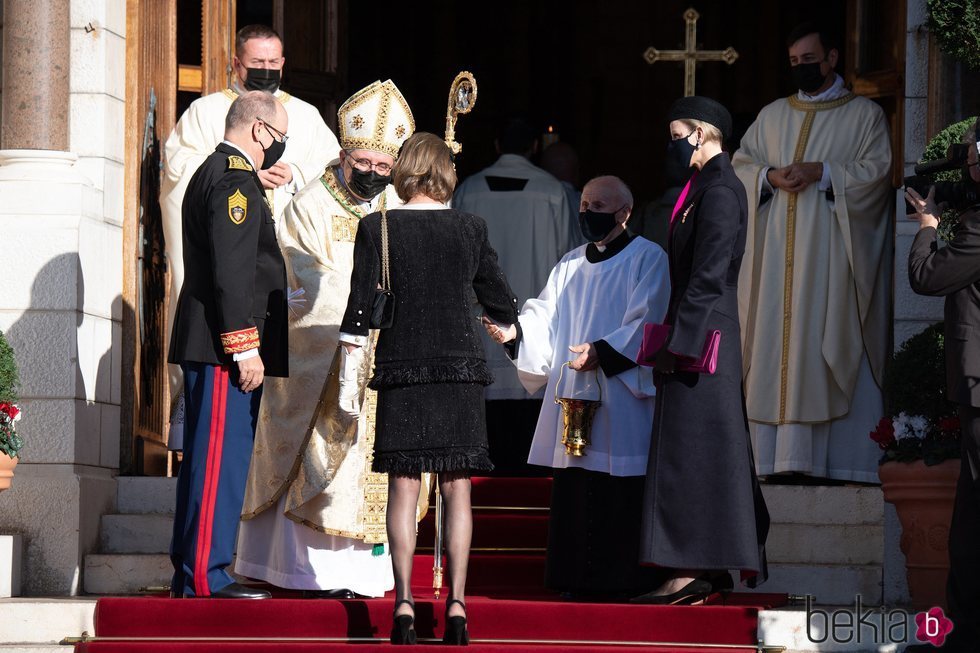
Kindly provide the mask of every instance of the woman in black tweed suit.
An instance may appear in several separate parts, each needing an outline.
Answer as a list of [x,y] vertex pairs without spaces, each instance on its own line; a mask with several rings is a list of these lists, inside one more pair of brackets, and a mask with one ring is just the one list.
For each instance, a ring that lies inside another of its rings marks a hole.
[[[482,325],[473,311],[473,295],[489,317],[503,324],[517,323],[517,304],[489,243],[483,219],[446,207],[457,181],[448,146],[436,136],[419,131],[404,143],[393,172],[396,189],[405,206],[386,212],[390,277],[396,308],[391,327],[380,330],[375,355],[375,371],[369,386],[378,391],[375,449],[373,471],[389,473],[387,528],[396,584],[395,628],[391,640],[396,643],[415,642],[410,581],[416,534],[415,510],[423,472],[437,472],[447,511],[446,541],[450,582],[445,640],[449,643],[466,643],[464,589],[472,527],[470,507],[470,473],[493,469],[488,455],[483,388],[493,381],[485,362],[481,338]],[[382,246],[382,215],[376,212],[360,221],[356,237],[350,296],[340,331],[346,346],[369,333],[368,319],[381,276]]]

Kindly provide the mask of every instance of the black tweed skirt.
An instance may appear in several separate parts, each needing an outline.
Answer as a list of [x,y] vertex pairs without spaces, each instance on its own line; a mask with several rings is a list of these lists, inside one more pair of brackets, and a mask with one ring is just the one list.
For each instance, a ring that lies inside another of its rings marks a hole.
[[374,472],[411,475],[427,472],[462,472],[489,471],[494,469],[489,457],[485,417],[484,386],[480,383],[424,383],[378,389],[374,456],[372,468]]

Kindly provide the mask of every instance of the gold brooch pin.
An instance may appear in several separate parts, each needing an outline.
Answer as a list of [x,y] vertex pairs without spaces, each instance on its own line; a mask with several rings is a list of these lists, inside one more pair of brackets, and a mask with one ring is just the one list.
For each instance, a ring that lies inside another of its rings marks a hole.
[[684,223],[689,213],[692,209],[693,209],[694,205],[693,203],[687,207],[683,213],[681,222]]

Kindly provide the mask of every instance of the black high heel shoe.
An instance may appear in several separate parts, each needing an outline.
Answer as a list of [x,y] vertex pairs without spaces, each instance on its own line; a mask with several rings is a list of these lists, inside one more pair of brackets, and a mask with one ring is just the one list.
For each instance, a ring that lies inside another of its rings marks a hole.
[[408,599],[397,600],[394,609],[396,613],[398,608],[401,604],[409,604],[412,608],[412,614],[393,614],[393,628],[391,632],[390,639],[391,644],[396,645],[413,645],[417,643],[417,634],[414,628],[414,622],[415,618],[414,613],[415,609],[414,602]]
[[713,589],[710,581],[700,578],[695,578],[681,589],[671,594],[661,595],[655,594],[656,590],[652,592],[630,599],[631,603],[662,605],[690,605],[704,600],[711,594]]
[[459,604],[465,611],[466,607],[464,603],[457,599],[448,599],[446,606],[446,622],[443,640],[443,644],[465,646],[469,644],[469,638],[467,628],[467,620],[466,616],[454,616],[450,617],[448,613],[450,606],[454,603]]

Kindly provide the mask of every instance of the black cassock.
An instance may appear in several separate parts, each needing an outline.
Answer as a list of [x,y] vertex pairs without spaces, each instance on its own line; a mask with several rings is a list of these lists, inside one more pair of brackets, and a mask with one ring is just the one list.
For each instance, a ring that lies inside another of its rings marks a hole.
[[740,570],[751,585],[764,581],[767,574],[764,548],[769,526],[769,515],[757,480],[744,406],[737,284],[746,235],[747,206],[744,188],[734,173],[728,154],[719,154],[706,163],[694,179],[672,225],[669,242],[672,295],[666,321],[673,327],[666,346],[672,353],[693,358],[700,357],[708,331],[720,330],[721,340],[716,373],[712,375],[683,372],[657,376],[658,388],[643,508],[641,562],[668,568],[702,570]]

